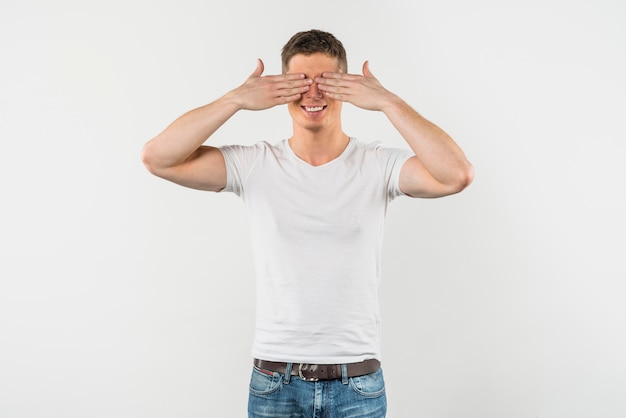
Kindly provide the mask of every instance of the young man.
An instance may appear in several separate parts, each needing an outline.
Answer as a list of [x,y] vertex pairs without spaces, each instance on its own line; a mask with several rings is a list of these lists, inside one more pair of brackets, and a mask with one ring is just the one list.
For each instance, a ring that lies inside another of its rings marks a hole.
[[[349,74],[344,46],[330,33],[313,30],[295,34],[282,49],[282,75],[262,76],[264,69],[261,59],[252,75],[239,87],[210,104],[184,114],[143,147],[142,160],[151,173],[182,185],[203,190],[233,192],[243,198],[249,211],[257,280],[257,319],[253,350],[254,360],[248,409],[250,417],[307,417],[318,416],[385,417],[386,403],[380,360],[378,293],[383,223],[388,203],[399,195],[430,198],[458,193],[472,182],[473,168],[455,142],[442,130],[422,117],[400,98],[383,87],[364,63],[361,75]],[[241,110],[260,110],[286,104],[294,124],[292,137],[272,145],[263,141],[251,146],[230,145],[217,148],[202,144],[235,113]],[[344,101],[366,110],[383,112],[407,143],[411,151],[391,148],[378,143],[366,144],[342,132],[341,111]]]

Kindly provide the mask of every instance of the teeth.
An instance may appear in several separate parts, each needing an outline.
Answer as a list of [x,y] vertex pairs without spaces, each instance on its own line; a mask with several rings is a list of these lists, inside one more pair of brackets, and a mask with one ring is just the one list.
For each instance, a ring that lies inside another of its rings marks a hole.
[[305,110],[309,112],[319,112],[319,111],[323,110],[323,106],[311,107],[306,107],[305,105]]

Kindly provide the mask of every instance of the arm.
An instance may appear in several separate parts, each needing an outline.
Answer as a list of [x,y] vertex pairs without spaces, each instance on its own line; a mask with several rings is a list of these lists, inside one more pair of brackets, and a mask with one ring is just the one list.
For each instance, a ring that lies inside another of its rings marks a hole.
[[177,119],[162,132],[143,146],[141,158],[146,168],[153,174],[184,186],[202,190],[219,191],[226,186],[226,168],[222,153],[216,148],[202,144],[239,110],[262,110],[299,99],[301,94],[307,91],[311,82],[302,74],[295,74],[268,76],[262,76],[264,68],[262,60],[258,60],[257,67],[244,84],[211,103],[188,112]]
[[385,89],[371,73],[367,61],[363,66],[363,76],[338,73],[325,73],[322,78],[315,79],[320,89],[330,98],[349,102],[364,109],[382,111],[406,141],[415,154],[403,166],[400,175],[400,189],[411,197],[440,197],[460,192],[471,183],[473,176],[473,169],[463,152],[450,136],[438,127],[424,118],[399,97]]

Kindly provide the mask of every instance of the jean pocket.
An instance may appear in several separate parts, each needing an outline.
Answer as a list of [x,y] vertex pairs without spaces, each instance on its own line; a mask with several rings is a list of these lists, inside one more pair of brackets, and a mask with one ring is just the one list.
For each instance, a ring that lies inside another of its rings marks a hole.
[[358,394],[365,397],[370,397],[370,398],[382,396],[385,392],[385,387],[382,369],[380,369],[373,373],[361,376],[351,378],[349,382],[352,389]]
[[280,388],[282,377],[280,373],[264,371],[255,366],[253,369],[250,381],[250,391],[252,394],[261,396],[270,394],[276,391]]

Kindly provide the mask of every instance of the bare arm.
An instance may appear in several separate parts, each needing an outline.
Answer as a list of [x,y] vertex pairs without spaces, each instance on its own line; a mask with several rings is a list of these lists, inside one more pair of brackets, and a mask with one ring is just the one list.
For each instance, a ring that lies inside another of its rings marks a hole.
[[439,197],[459,192],[469,185],[473,178],[473,168],[460,148],[447,133],[423,117],[397,96],[385,89],[369,70],[369,66],[366,61],[363,66],[363,76],[338,73],[325,73],[322,78],[315,79],[320,89],[331,98],[348,102],[364,109],[382,111],[406,141],[415,154],[403,166],[400,175],[400,190],[413,197]]
[[308,90],[311,80],[306,79],[303,74],[295,74],[268,76],[262,76],[264,66],[260,59],[255,70],[244,84],[211,103],[188,112],[177,119],[162,132],[143,146],[141,158],[146,168],[153,174],[184,186],[202,190],[219,191],[226,186],[226,169],[222,153],[216,148],[202,144],[239,110],[262,110],[299,99],[301,94]]
[[437,126],[423,117],[402,100],[398,98],[382,110],[416,154],[403,165],[400,175],[400,189],[405,193],[413,197],[423,197],[428,198],[439,197],[457,193],[463,190],[472,182],[474,174],[473,168],[460,148],[449,135]]

